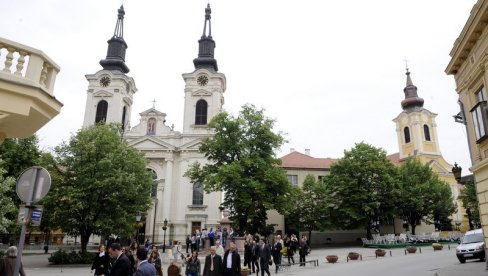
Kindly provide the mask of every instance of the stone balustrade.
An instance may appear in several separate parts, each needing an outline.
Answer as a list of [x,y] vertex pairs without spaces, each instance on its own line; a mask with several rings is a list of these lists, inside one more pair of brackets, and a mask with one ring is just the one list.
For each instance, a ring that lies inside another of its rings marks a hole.
[[56,77],[60,70],[59,66],[55,63],[43,52],[37,49],[0,37],[0,145],[5,138],[24,138],[33,134],[59,113],[63,104],[55,98],[53,91]]
[[25,82],[35,86],[37,86],[52,96],[56,77],[60,70],[59,66],[54,62],[43,52],[37,49],[0,37],[0,56],[0,60],[5,59],[4,63],[0,65],[0,78],[5,80]]

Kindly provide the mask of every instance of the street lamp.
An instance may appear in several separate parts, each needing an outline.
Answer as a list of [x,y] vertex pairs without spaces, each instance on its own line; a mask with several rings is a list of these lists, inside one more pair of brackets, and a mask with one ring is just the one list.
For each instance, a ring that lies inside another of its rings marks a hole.
[[163,253],[165,253],[165,249],[166,245],[165,240],[165,236],[167,228],[168,222],[166,218],[163,223],[163,227],[162,228],[164,232],[163,239]]
[[141,222],[142,217],[142,213],[141,211],[137,211],[137,215],[135,216],[136,220],[135,226],[136,230],[135,237],[136,241],[139,242],[139,228],[141,228],[142,227]]

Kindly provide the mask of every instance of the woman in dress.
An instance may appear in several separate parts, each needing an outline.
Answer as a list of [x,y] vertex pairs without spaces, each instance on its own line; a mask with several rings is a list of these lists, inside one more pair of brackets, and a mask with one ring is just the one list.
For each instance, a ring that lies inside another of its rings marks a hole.
[[108,271],[110,260],[110,259],[105,249],[105,245],[101,244],[98,248],[98,251],[94,259],[91,269],[92,274],[94,270],[94,276],[99,276],[108,275]]

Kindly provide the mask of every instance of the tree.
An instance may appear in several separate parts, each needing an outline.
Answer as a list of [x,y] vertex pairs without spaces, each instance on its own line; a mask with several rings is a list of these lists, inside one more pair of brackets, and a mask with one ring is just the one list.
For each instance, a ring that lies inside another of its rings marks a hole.
[[[81,251],[86,253],[86,246],[90,235],[95,234],[101,235],[106,234],[128,235],[133,232],[132,226],[135,220],[136,213],[140,211],[145,212],[150,206],[151,199],[150,195],[153,183],[151,175],[146,168],[146,161],[143,155],[123,141],[118,133],[118,127],[114,125],[99,124],[79,131],[69,141],[55,148],[55,156],[47,167],[53,176],[52,186],[50,191],[42,203],[45,207],[48,218],[52,223],[52,227],[59,227],[66,233],[70,235],[80,235],[81,241]],[[48,155],[43,158],[49,159]]]
[[6,171],[6,175],[11,177],[18,178],[23,171],[28,168],[37,164],[41,153],[38,147],[38,140],[37,136],[33,135],[33,136],[26,138],[21,139],[17,138],[10,138],[5,140],[0,146],[0,157],[4,162],[3,166]]
[[292,209],[286,214],[286,221],[289,226],[299,230],[303,229],[308,231],[309,239],[307,240],[311,241],[311,231],[321,231],[331,227],[327,210],[328,202],[328,195],[324,183],[320,180],[316,181],[314,176],[309,174],[306,177],[301,188],[295,187],[296,191],[292,193],[292,199],[293,205],[291,205]]
[[480,217],[479,208],[475,184],[472,180],[465,183],[464,187],[461,191],[461,195],[458,197],[461,199],[463,206],[466,210],[466,214],[468,217],[470,228],[472,230],[480,225]]
[[6,170],[2,166],[3,162],[0,159],[0,233],[7,233],[9,229],[16,225],[15,220],[11,219],[12,217],[16,217],[17,213],[17,209],[12,199],[9,195],[15,186],[15,179],[11,177],[4,177]]
[[410,158],[399,167],[399,174],[401,185],[401,191],[400,200],[398,204],[399,215],[403,216],[404,220],[412,227],[412,234],[415,234],[415,227],[422,221],[429,223],[435,223],[439,224],[442,220],[446,220],[456,209],[451,191],[449,185],[438,177],[427,164],[423,164],[418,160],[414,158]]
[[364,228],[367,232],[367,237],[371,238],[371,232],[372,228],[376,230],[380,222],[391,221],[393,218],[396,210],[395,206],[398,193],[399,184],[397,179],[397,170],[393,165],[386,157],[386,152],[382,149],[371,146],[362,142],[357,144],[349,151],[345,151],[344,156],[331,166],[330,173],[325,179],[327,192],[330,196],[329,210],[334,226],[343,229],[351,229]]
[[199,149],[211,163],[203,165],[195,162],[185,174],[194,182],[202,182],[206,192],[224,191],[224,199],[221,205],[221,209],[229,209],[231,217],[235,222],[234,227],[239,234],[245,231],[251,233],[267,233],[270,227],[266,225],[267,211],[273,209],[280,211],[285,209],[291,186],[288,181],[284,170],[279,167],[280,160],[275,156],[275,150],[283,144],[284,140],[280,134],[274,133],[272,129],[275,121],[265,117],[263,109],[258,110],[252,105],[244,105],[237,118],[225,112],[215,116],[208,125],[216,131],[214,137],[204,139]]

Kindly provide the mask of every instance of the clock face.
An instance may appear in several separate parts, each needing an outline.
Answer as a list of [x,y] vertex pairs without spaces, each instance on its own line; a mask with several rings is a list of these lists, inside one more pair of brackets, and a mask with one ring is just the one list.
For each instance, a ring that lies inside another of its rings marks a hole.
[[110,83],[111,82],[109,77],[105,77],[107,76],[103,77],[100,80],[100,85],[104,87],[107,87]]
[[206,75],[202,75],[198,77],[197,80],[197,81],[200,86],[205,86],[208,82],[208,77]]

